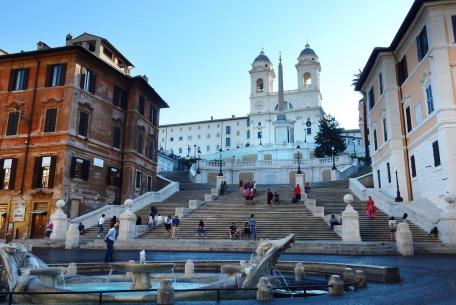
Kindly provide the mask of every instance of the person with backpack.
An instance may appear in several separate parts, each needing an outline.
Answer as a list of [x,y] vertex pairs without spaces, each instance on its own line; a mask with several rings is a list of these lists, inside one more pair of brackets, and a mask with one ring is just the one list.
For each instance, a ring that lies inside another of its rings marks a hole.
[[180,221],[177,215],[175,215],[172,221],[172,239],[176,238],[179,239],[179,229]]
[[396,221],[394,217],[390,217],[388,224],[390,233],[390,241],[395,240],[395,235],[397,228],[397,226]]

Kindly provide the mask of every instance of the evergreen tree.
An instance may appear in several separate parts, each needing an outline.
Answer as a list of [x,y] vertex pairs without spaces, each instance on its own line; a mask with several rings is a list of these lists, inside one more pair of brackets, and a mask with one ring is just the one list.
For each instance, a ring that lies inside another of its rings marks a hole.
[[314,152],[315,156],[321,158],[327,156],[332,156],[332,147],[334,147],[334,154],[337,155],[344,151],[346,149],[346,145],[341,135],[344,129],[339,127],[339,123],[337,121],[333,116],[329,115],[325,115],[319,122],[319,130],[315,138],[316,147]]

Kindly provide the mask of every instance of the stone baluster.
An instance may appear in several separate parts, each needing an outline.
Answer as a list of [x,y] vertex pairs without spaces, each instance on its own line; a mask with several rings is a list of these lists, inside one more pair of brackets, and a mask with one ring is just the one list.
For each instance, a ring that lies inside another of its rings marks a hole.
[[130,199],[126,199],[124,203],[125,209],[124,213],[121,214],[119,218],[120,219],[119,230],[119,234],[118,239],[121,240],[130,240],[135,238],[136,236],[136,215],[131,212],[131,207],[133,203],[134,202]]
[[192,260],[190,259],[189,258],[186,262],[185,267],[185,277],[187,277],[191,278],[193,276],[194,272],[194,264]]
[[354,276],[354,280],[356,281],[355,285],[357,289],[363,288],[367,287],[367,278],[363,270],[356,270]]
[[65,240],[65,249],[71,249],[76,248],[79,246],[80,234],[79,229],[79,225],[76,223],[70,223],[69,227],[66,233]]
[[359,217],[358,212],[354,210],[351,204],[353,203],[353,197],[351,194],[347,194],[342,198],[347,205],[341,216],[342,220],[342,237],[343,241],[354,242],[359,242],[361,241],[359,225]]
[[442,242],[452,244],[456,244],[456,196],[451,193],[447,193],[444,197],[445,202],[446,201],[447,205],[446,209],[442,213],[440,217],[438,225],[439,237]]
[[344,283],[342,278],[338,275],[332,275],[328,283],[329,287],[328,292],[330,295],[340,295],[344,293]]
[[172,281],[169,279],[162,279],[160,283],[160,287],[157,291],[157,305],[173,305],[175,302],[175,293],[174,289],[172,285]]
[[296,283],[302,283],[304,282],[305,274],[305,268],[303,264],[301,263],[297,263],[294,270],[295,275],[295,279]]
[[50,239],[57,240],[65,240],[68,227],[68,219],[67,215],[63,212],[63,208],[65,205],[65,201],[63,200],[58,200],[55,205],[56,205],[56,210],[52,214],[50,218],[51,221],[53,225],[53,230]]

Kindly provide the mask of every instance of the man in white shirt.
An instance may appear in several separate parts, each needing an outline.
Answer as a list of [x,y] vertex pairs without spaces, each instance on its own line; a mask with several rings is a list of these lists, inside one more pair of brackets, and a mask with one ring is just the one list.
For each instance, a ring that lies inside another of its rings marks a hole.
[[106,252],[104,261],[107,262],[113,262],[113,250],[115,239],[116,241],[117,230],[119,226],[119,224],[117,223],[112,227],[111,227],[105,237],[105,241],[107,245],[107,250]]
[[98,233],[97,237],[101,237],[102,233],[103,235],[104,230],[103,226],[105,222],[105,214],[102,214],[102,215],[99,220],[98,223]]

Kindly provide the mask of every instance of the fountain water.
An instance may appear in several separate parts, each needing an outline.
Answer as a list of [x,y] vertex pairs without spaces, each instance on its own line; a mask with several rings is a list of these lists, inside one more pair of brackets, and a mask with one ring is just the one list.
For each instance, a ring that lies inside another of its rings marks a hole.
[[113,270],[111,267],[110,270],[105,280],[105,282],[110,282],[113,271]]
[[289,288],[289,286],[285,278],[281,272],[275,267],[272,267],[273,272],[274,272],[279,275],[282,279],[286,287]]

